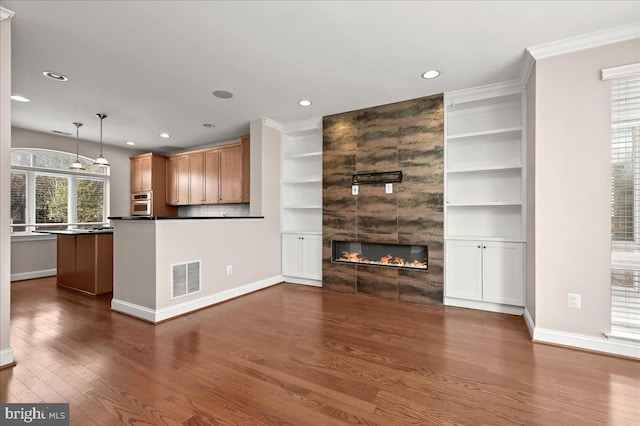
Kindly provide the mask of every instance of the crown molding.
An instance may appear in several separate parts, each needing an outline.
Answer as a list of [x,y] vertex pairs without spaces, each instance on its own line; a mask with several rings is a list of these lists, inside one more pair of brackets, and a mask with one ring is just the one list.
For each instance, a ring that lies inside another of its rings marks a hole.
[[522,60],[522,65],[520,73],[520,80],[523,87],[527,85],[529,79],[532,71],[535,64],[535,60],[529,51],[525,50],[523,59]]
[[527,48],[527,50],[535,60],[600,46],[620,42],[637,38],[640,38],[640,22],[636,22],[627,25],[587,34],[557,41]]
[[263,121],[265,125],[281,132],[282,132],[283,128],[283,124],[267,117],[268,118],[263,118]]
[[317,130],[322,128],[322,118],[313,118],[294,122],[286,123],[282,125],[283,129],[283,133],[288,134],[302,132],[312,130]]
[[604,69],[602,71],[602,80],[608,80],[618,78],[627,77],[634,74],[640,74],[640,63],[636,63],[632,64],[627,65]]
[[3,21],[9,19],[14,16],[14,12],[10,10],[3,7],[0,7],[0,21]]
[[466,89],[444,93],[445,105],[453,105],[462,102],[470,102],[478,100],[483,100],[488,98],[504,96],[512,94],[521,93],[523,85],[520,80],[512,80],[503,82]]

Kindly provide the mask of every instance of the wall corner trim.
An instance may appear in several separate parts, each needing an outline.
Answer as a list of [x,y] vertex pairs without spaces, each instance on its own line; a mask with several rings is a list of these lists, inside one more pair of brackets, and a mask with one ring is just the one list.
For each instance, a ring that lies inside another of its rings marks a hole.
[[533,339],[534,337],[535,324],[533,319],[530,314],[527,307],[525,307],[524,310],[523,316],[529,332],[530,338]]
[[12,348],[7,348],[0,350],[0,367],[7,365],[13,364],[14,362],[14,353]]
[[640,38],[640,26],[638,22],[622,26],[591,33],[530,47],[527,50],[535,60],[544,58],[596,47],[615,43],[633,39]]
[[534,327],[533,334],[533,342],[547,343],[605,353],[633,358],[640,359],[640,344],[633,342],[615,341],[607,339],[605,336],[600,337],[596,337],[542,328],[538,327]]

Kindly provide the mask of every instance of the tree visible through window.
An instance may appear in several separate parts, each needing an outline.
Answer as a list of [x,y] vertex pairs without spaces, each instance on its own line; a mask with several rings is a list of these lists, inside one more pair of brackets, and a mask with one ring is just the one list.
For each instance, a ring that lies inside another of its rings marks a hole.
[[92,161],[87,158],[80,157],[80,161],[87,169],[81,172],[69,170],[69,166],[75,159],[75,154],[39,149],[12,149],[11,203],[12,232],[19,232],[49,229],[64,229],[70,227],[105,223],[106,217],[106,199],[108,187],[108,169],[93,166]]

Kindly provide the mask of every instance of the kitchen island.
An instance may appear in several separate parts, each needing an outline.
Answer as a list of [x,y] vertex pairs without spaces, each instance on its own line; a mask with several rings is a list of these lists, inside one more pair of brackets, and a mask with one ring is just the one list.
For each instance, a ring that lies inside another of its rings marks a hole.
[[110,217],[114,232],[114,274],[112,310],[127,314],[152,323],[156,323],[200,309],[282,282],[280,249],[279,217],[245,216],[228,217],[167,218],[159,217]]
[[48,233],[57,235],[57,285],[63,287],[78,291],[88,295],[95,296],[112,292],[113,278],[113,229],[71,229],[70,230],[46,231]]

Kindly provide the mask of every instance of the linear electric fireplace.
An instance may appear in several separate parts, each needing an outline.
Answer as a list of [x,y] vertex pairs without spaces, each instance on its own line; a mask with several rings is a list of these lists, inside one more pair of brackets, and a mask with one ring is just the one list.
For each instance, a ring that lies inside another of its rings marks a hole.
[[343,241],[332,241],[332,262],[380,266],[411,269],[428,270],[428,250],[426,246],[359,242]]

